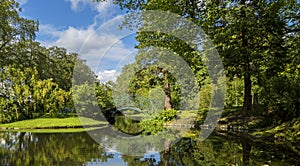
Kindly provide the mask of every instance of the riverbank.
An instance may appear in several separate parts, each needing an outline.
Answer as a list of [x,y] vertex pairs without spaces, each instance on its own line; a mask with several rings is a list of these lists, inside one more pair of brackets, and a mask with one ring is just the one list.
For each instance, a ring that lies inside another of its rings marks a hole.
[[11,123],[4,124],[0,124],[0,130],[19,130],[46,130],[53,131],[57,129],[67,129],[71,129],[74,131],[84,131],[83,128],[92,128],[104,126],[108,124],[108,122],[93,120],[95,119],[86,118],[80,117],[82,118],[74,117],[69,117],[67,118],[42,118],[27,120],[19,121]]
[[278,144],[285,144],[296,152],[300,154],[300,118],[296,118],[290,121],[285,122],[281,123],[275,122],[272,116],[264,114],[256,114],[253,112],[246,115],[239,110],[235,109],[228,109],[223,112],[223,114],[218,123],[216,130],[220,131],[224,131],[243,132],[247,134],[254,139],[261,139]]

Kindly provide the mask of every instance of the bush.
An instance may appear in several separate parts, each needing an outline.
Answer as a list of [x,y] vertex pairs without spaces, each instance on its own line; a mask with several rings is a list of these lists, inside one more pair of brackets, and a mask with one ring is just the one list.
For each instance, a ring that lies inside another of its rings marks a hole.
[[164,110],[159,114],[155,117],[155,118],[147,120],[144,120],[140,122],[140,126],[145,134],[155,134],[163,130],[164,128],[163,126],[164,122],[168,122],[176,118],[177,116],[177,111],[175,110]]
[[177,116],[177,111],[175,110],[164,110],[159,114],[158,119],[163,121],[164,122],[168,122],[176,118]]
[[146,134],[156,134],[164,129],[163,125],[163,121],[158,119],[153,119],[149,120],[145,120],[140,122],[140,126],[143,130],[143,133]]
[[281,120],[283,121],[277,121],[280,123],[286,121],[291,120],[300,116],[300,86],[299,88],[300,83],[300,79],[296,77],[291,78],[284,76],[277,76],[269,80],[269,81],[262,90],[262,102],[265,107],[274,114],[275,114],[277,119]]

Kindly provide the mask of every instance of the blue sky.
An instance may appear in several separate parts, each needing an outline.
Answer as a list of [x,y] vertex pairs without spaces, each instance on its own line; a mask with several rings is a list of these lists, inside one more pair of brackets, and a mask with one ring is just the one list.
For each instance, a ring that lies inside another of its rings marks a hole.
[[134,39],[135,33],[131,31],[121,30],[123,31],[118,30],[120,22],[122,22],[125,11],[121,11],[118,6],[113,4],[111,0],[102,3],[92,2],[92,0],[17,0],[21,5],[22,11],[20,15],[26,18],[39,21],[39,31],[37,34],[37,41],[46,47],[55,46],[65,47],[69,52],[76,52],[80,54],[82,58],[87,60],[87,63],[91,68],[99,77],[101,81],[114,80],[121,70],[122,66],[134,60],[134,57],[137,50],[133,48],[136,43]]

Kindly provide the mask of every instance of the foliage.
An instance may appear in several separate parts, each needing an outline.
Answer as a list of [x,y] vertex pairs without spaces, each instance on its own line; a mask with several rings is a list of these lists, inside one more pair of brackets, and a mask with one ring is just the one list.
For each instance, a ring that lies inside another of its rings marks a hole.
[[225,106],[230,108],[231,107],[241,106],[243,103],[243,89],[244,87],[243,82],[243,78],[234,77],[231,81],[229,78],[226,82],[227,86],[226,89],[226,101]]
[[115,109],[115,107],[112,94],[112,89],[114,85],[114,83],[112,82],[109,82],[105,83],[96,83],[95,88],[95,93],[97,100],[98,105],[100,108],[102,112],[105,116],[110,116],[111,111]]
[[[239,92],[238,94],[244,94],[242,101],[239,96],[239,102],[243,101],[244,110],[251,110],[253,97],[256,98],[260,88],[267,89],[276,79],[276,77],[282,77],[281,72],[284,71],[284,67],[288,65],[288,69],[294,69],[298,68],[299,60],[298,56],[299,52],[299,13],[300,5],[298,1],[291,0],[285,1],[267,1],[263,0],[253,1],[202,1],[190,0],[176,1],[172,0],[168,1],[160,0],[147,1],[141,0],[135,1],[119,0],[115,0],[114,3],[119,4],[122,9],[133,10],[160,10],[173,12],[189,19],[198,24],[213,41],[217,49],[223,60],[226,70],[227,75],[232,81],[234,74],[239,78],[243,78],[243,93]],[[162,34],[159,32],[143,32],[138,34],[137,39],[140,43],[137,48],[143,48],[147,46],[165,47],[173,50],[178,53],[192,66],[202,66],[200,65],[195,65],[197,61],[193,60],[196,56],[191,54],[188,47],[182,48],[180,42],[176,39],[172,38],[167,34]],[[228,106],[233,105],[232,100],[234,96],[230,89],[227,102]],[[296,105],[295,101],[290,99],[296,97],[292,94],[289,99],[291,104]],[[136,23],[131,20],[127,20],[126,24],[132,26]],[[287,100],[281,98],[280,94],[275,96],[280,100]],[[260,94],[261,98],[267,97],[263,94]],[[266,85],[269,80],[274,80]],[[162,20],[150,20],[154,22]],[[232,89],[232,85],[228,88]],[[285,80],[286,84],[289,81]],[[196,71],[202,71],[198,69]]]
[[28,68],[21,70],[16,66],[9,66],[2,69],[0,73],[0,81],[1,85],[0,89],[1,95],[1,122],[10,122],[26,118],[34,118],[34,113],[49,113],[53,115],[64,108],[65,108],[68,95],[68,93],[63,90],[58,88],[58,85],[53,82],[49,79],[45,80],[39,80],[37,77],[37,70]]
[[176,118],[177,116],[177,111],[175,110],[164,110],[159,114],[160,115],[156,118],[163,121],[164,122],[168,122]]
[[[78,54],[72,53],[68,53],[66,49],[54,46],[49,48],[44,47],[35,41],[35,33],[38,29],[38,21],[30,20],[20,17],[21,8],[19,8],[19,4],[13,0],[2,0],[0,4],[1,19],[0,22],[0,45],[1,83],[7,87],[1,86],[2,95],[0,99],[1,104],[0,109],[3,122],[7,122],[22,119],[33,118],[45,113],[50,113],[51,116],[55,116],[58,111],[72,108],[71,90],[73,73],[75,62],[80,61]],[[85,76],[91,73],[86,71],[82,76]],[[80,68],[85,68],[82,64]]]
[[[135,58],[136,62],[123,67],[121,75],[117,77],[116,87],[117,101],[118,105],[133,105],[142,109],[150,109],[156,102],[161,103],[158,101],[153,101],[153,95],[149,97],[149,95],[153,89],[162,89],[165,97],[164,102],[164,108],[169,110],[168,106],[174,109],[193,109],[188,107],[192,105],[192,100],[196,97],[191,95],[192,88],[198,87],[195,83],[191,83],[191,81],[196,82],[197,79],[201,81],[205,75],[205,70],[201,62],[199,69],[192,65],[191,71],[187,72],[185,67],[183,70],[181,66],[175,64],[181,64],[182,58],[175,54],[173,60],[169,61],[169,54],[165,51],[160,51],[149,49],[145,46],[140,45],[137,47],[145,47],[147,48],[140,48],[139,52]],[[181,51],[177,47],[170,42],[167,42],[171,45],[162,45],[165,47],[176,47],[176,53]],[[187,74],[192,73],[193,69],[197,75],[196,80],[193,80],[192,76]],[[193,57],[192,54],[185,54],[186,57]],[[149,40],[147,44],[151,45],[152,41]],[[157,98],[161,98],[161,93],[159,93]],[[181,48],[187,47],[185,44]],[[142,41],[147,39],[138,39]],[[123,95],[119,94],[123,91]],[[142,36],[147,34],[141,34]],[[197,62],[195,65],[199,65]]]
[[151,119],[146,119],[141,121],[140,124],[139,124],[145,134],[156,134],[164,129],[164,126],[163,126],[165,122],[169,122],[176,118],[177,116],[177,111],[175,110],[163,110],[155,117]]
[[158,119],[150,119],[152,120],[147,120],[141,121],[139,125],[143,129],[143,133],[148,134],[157,134],[157,133],[162,131],[164,129],[163,125],[163,121],[162,121]]
[[[73,86],[82,85],[86,83],[90,84],[94,84],[97,80],[96,81],[96,76],[94,72],[91,69],[86,63],[86,61],[78,57],[76,58],[75,58],[73,62],[75,65],[76,66],[72,66],[72,73],[73,79],[69,81],[73,83],[72,84]],[[77,55],[76,53],[75,55]]]
[[[70,91],[71,86],[72,88],[73,69],[74,71],[75,62],[80,60],[79,59],[79,55],[75,53],[68,53],[66,49],[65,48],[57,47],[51,47],[46,49],[44,48],[39,48],[42,49],[43,53],[41,53],[45,58],[45,59],[42,63],[44,64],[41,64],[37,65],[38,72],[41,79],[45,79],[50,78],[54,81],[53,82],[57,83],[59,87],[60,88],[66,91]],[[86,71],[82,75],[84,76],[90,73]],[[39,56],[37,59],[40,61],[42,60],[40,57],[42,55],[36,55]],[[39,49],[34,49],[33,52],[37,51]]]
[[208,83],[205,83],[201,88],[199,93],[200,99],[200,101],[195,101],[196,105],[198,102],[200,109],[206,108],[209,108],[211,103],[212,93],[212,84]]
[[100,113],[97,100],[94,93],[95,91],[95,89],[94,84],[89,84],[87,81],[85,84],[73,86],[72,90],[73,98],[75,106],[76,111],[79,115],[87,117],[94,117],[98,114]]
[[[151,110],[155,111],[162,110],[164,109],[165,95],[163,89],[160,87],[154,87],[156,88],[152,88],[149,92],[149,99],[151,103],[150,111]],[[174,95],[174,93],[171,93],[172,97],[171,97],[173,100],[177,98],[176,97],[172,95]],[[171,103],[174,105],[172,106],[176,107],[177,106],[173,103],[178,103],[175,101]]]
[[[144,65],[148,61],[142,58],[146,56],[142,53],[138,53],[140,54],[135,58],[139,59],[143,59],[143,62],[136,62],[132,64],[127,65],[123,68],[120,77],[119,75],[116,82],[115,97],[118,105],[123,107],[124,106],[134,106],[142,109],[146,109],[150,110],[152,107],[156,107],[160,102],[165,100],[166,96],[166,91],[170,91],[170,95],[167,96],[171,98],[170,104],[175,106],[179,104],[180,101],[178,93],[180,93],[180,91],[177,87],[175,82],[175,78],[168,73],[164,75],[163,70],[165,69],[158,67],[158,64]],[[155,89],[163,89],[163,93],[164,99],[162,100],[161,99],[163,95],[159,92],[156,97],[152,96]],[[165,88],[165,83],[167,80],[171,87]],[[124,93],[128,93],[125,96]],[[166,102],[164,102],[164,108]],[[159,97],[160,101],[157,100]]]
[[18,15],[21,10],[18,3],[13,0],[1,0],[0,3],[0,13],[1,17],[0,24],[0,66],[3,66],[9,64],[14,61],[13,54],[14,56],[14,51],[13,51],[16,43],[28,40],[33,40],[35,37],[35,31],[39,30],[38,29],[38,26],[37,21],[30,20],[23,18]]
[[266,84],[262,90],[261,102],[267,107],[268,107],[270,112],[277,121],[273,121],[276,123],[281,123],[289,120],[293,120],[295,118],[300,116],[300,95],[300,86],[299,88],[300,81],[299,77],[296,75],[292,77],[287,76],[285,75],[281,75],[283,76],[272,77],[270,80],[266,81]]
[[1,86],[1,96],[0,100],[1,122],[8,122],[23,119],[34,118],[43,114],[48,113],[52,116],[56,116],[56,113],[64,109],[72,109],[72,105],[71,94],[70,90],[72,85],[73,69],[76,61],[78,61],[79,56],[74,53],[67,53],[66,49],[54,46],[49,48],[44,47],[35,41],[35,33],[38,29],[38,22],[20,17],[21,8],[19,8],[19,4],[13,0],[4,1],[2,0],[0,4],[1,19],[0,22],[0,42]]
[[72,85],[73,70],[75,63],[79,56],[74,53],[67,53],[67,49],[59,47],[54,47],[46,48],[42,46],[37,42],[29,40],[25,40],[14,44],[14,46],[7,55],[13,60],[8,63],[3,65],[4,66],[13,64],[18,65],[19,69],[30,68],[36,68],[38,72],[38,78],[42,80],[47,79],[52,79],[53,82],[57,83],[60,88],[64,90],[69,91]]

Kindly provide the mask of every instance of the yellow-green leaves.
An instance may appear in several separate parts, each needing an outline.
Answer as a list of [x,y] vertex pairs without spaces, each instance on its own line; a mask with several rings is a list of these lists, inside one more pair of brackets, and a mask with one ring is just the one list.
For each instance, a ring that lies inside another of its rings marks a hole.
[[66,101],[69,96],[68,92],[66,92],[58,87],[58,85],[49,79],[43,80],[39,80],[37,77],[37,70],[28,68],[22,69],[17,66],[7,66],[2,69],[0,73],[0,82],[3,86],[0,86],[0,94],[1,100],[0,113],[2,118],[2,122],[8,122],[17,120],[20,118],[33,118],[35,114],[52,112],[54,114],[61,110],[65,107]]

